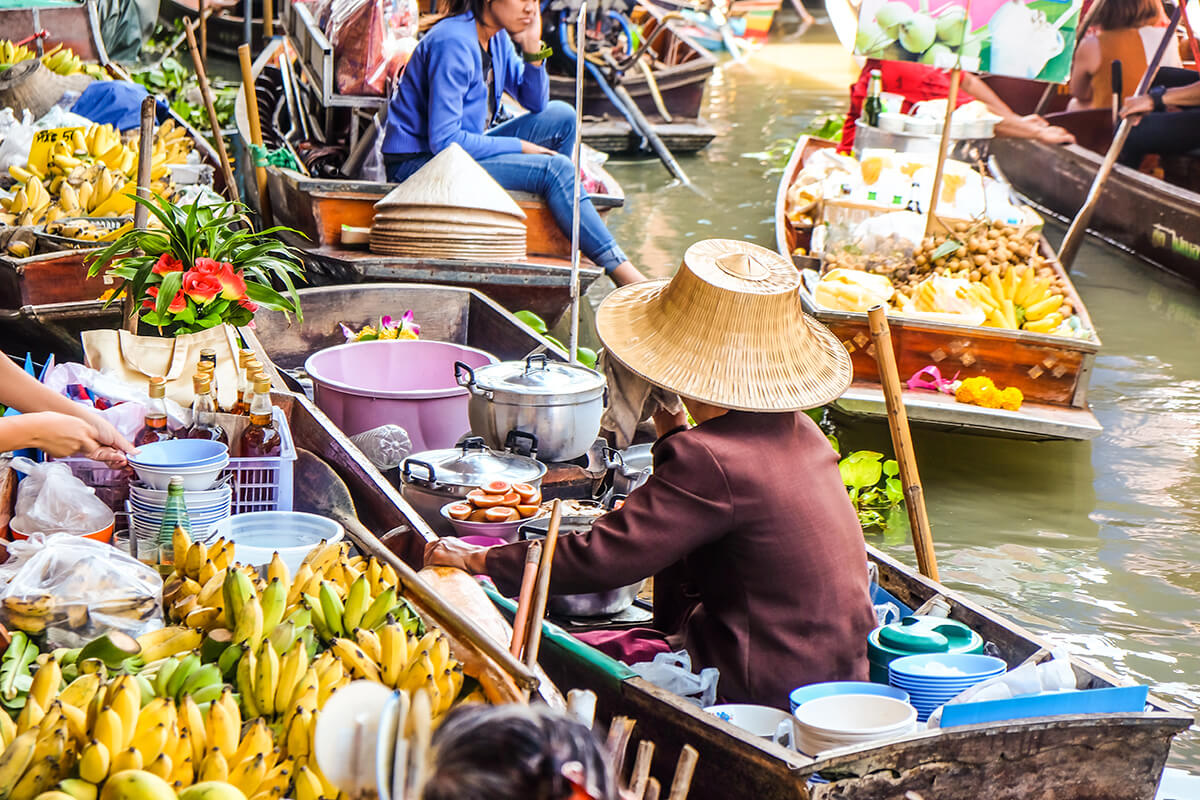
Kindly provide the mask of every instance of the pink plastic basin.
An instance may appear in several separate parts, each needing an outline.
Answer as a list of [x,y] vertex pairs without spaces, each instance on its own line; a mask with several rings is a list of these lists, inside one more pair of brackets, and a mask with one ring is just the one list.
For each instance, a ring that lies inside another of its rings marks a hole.
[[315,403],[349,436],[386,424],[395,424],[405,428],[411,440],[414,452],[452,447],[470,428],[467,409],[469,397],[467,389],[457,385],[453,364],[458,360],[476,368],[497,362],[496,358],[481,350],[451,343],[417,340],[379,340],[349,343],[321,350],[306,359],[305,370],[314,382]]

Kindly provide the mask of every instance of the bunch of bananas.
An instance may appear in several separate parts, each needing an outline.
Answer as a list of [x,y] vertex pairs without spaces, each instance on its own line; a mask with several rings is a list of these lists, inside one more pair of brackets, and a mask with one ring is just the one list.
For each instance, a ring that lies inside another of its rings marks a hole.
[[1052,333],[1062,326],[1072,310],[1059,286],[1055,282],[1053,275],[1038,275],[1034,267],[1022,264],[1008,267],[1001,278],[996,272],[989,272],[982,281],[969,284],[971,293],[987,314],[986,326],[1026,330],[1041,333]]
[[0,40],[0,68],[7,68],[24,61],[32,59],[37,57],[36,52],[25,45],[17,45],[10,40]]
[[[63,46],[60,42],[41,56],[42,63],[51,71],[61,75],[87,74],[94,78],[102,79],[108,77],[103,68],[96,64],[84,63],[72,49]],[[0,70],[31,59],[38,58],[36,51],[25,45],[16,45],[10,40],[0,40]]]
[[[31,163],[10,167],[9,173],[20,185],[11,198],[0,199],[0,224],[24,226],[51,223],[63,218],[124,216],[133,212],[139,145],[135,139],[126,144],[114,126],[93,124],[85,128],[77,128],[51,144],[43,166]],[[156,130],[151,163],[151,191],[170,197],[169,165],[185,163],[193,144],[186,131],[169,120]],[[117,237],[117,232],[105,231],[93,241],[104,241]]]

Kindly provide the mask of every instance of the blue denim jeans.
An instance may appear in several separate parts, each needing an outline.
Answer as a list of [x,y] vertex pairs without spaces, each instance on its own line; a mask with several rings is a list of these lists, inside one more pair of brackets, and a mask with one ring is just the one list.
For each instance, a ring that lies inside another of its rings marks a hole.
[[[556,155],[532,154],[505,154],[480,160],[479,164],[505,189],[536,194],[544,199],[559,226],[568,237],[571,228],[574,185],[574,166],[571,159],[575,130],[575,114],[571,106],[561,101],[551,101],[542,112],[526,114],[492,128],[487,135],[515,137],[558,151]],[[580,210],[580,249],[592,261],[610,273],[627,258],[599,216],[586,192],[582,194]],[[431,159],[432,155],[396,160],[385,155],[388,179],[393,182],[403,181]]]

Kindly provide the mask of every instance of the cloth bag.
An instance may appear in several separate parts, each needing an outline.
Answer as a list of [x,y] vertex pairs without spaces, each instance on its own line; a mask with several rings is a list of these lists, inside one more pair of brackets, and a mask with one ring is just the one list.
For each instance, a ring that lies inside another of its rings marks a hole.
[[236,402],[238,377],[237,368],[237,334],[231,326],[222,325],[204,331],[172,337],[139,336],[124,330],[85,330],[81,335],[87,365],[94,369],[121,379],[135,386],[145,387],[150,377],[166,378],[167,397],[185,407],[190,407],[194,396],[192,378],[202,350],[209,347],[216,351],[216,377],[219,403],[228,409]]

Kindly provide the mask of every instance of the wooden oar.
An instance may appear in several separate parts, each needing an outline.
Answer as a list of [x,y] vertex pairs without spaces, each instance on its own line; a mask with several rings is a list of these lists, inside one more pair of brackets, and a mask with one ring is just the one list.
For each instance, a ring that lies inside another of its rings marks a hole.
[[[238,47],[238,54],[243,86],[243,96],[246,106],[246,111],[252,145],[260,149],[264,146],[257,97],[256,83],[253,76],[249,45],[243,44]],[[264,226],[269,227],[271,223],[270,203],[267,193],[267,176],[265,167],[255,164],[254,168],[258,199],[258,205]],[[257,159],[252,155],[252,161]]]
[[568,353],[570,360],[574,363],[578,358],[579,319],[581,298],[580,281],[580,237],[582,190],[582,115],[586,44],[585,31],[587,1],[583,0],[576,17],[576,54],[575,115],[575,131],[573,149],[574,170],[571,239],[571,272]]
[[199,43],[201,59],[202,63],[207,64],[208,47],[207,44],[207,17],[208,17],[206,5],[207,0],[198,0]]
[[523,662],[528,669],[537,665],[545,611],[550,591],[549,586],[561,519],[561,500],[554,499],[547,534],[544,541],[544,547],[539,565],[528,626]]
[[213,142],[218,154],[229,197],[235,201],[240,200],[233,171],[226,150],[204,65],[201,59],[194,31],[194,23],[190,20],[185,20],[185,31],[190,49],[201,94],[209,119],[213,135]]
[[919,571],[925,576],[934,580],[939,579],[930,525],[926,509],[911,436],[885,310],[882,305],[877,305],[868,310],[869,326],[875,349],[875,357],[886,402],[890,432],[904,490],[905,499]]
[[[1115,165],[1131,131],[1134,121],[1127,117],[1122,119],[1103,161],[1094,179],[1084,203],[1068,229],[1060,248],[1058,258],[1063,268],[1069,271],[1081,245],[1091,219],[1100,200],[1104,186]],[[1158,46],[1154,57],[1143,76],[1134,97],[1144,96],[1151,86],[1168,46],[1172,44],[1175,30],[1179,22],[1183,6],[1181,2],[1176,8]]]
[[532,671],[516,660],[502,644],[491,637],[473,621],[448,604],[427,585],[403,560],[398,557],[359,521],[352,497],[347,486],[331,467],[314,454],[298,447],[295,467],[295,493],[297,510],[323,515],[341,523],[361,549],[396,569],[404,592],[415,598],[439,624],[462,641],[469,644],[492,660],[522,687],[531,690],[538,689],[539,679]]
[[534,541],[527,551],[516,611],[513,622],[513,630],[510,651],[514,658],[521,659],[524,650],[528,629],[528,623],[540,558],[543,550],[541,541]]
[[[148,94],[142,101],[140,112],[139,147],[136,180],[136,193],[138,197],[149,200],[151,196],[150,189],[152,170],[154,127],[156,108],[156,99]],[[136,333],[138,325],[138,311],[131,293],[127,292],[122,302],[124,328],[131,333]],[[148,220],[148,208],[140,203],[136,203],[134,210],[134,227],[138,229],[145,228]]]

